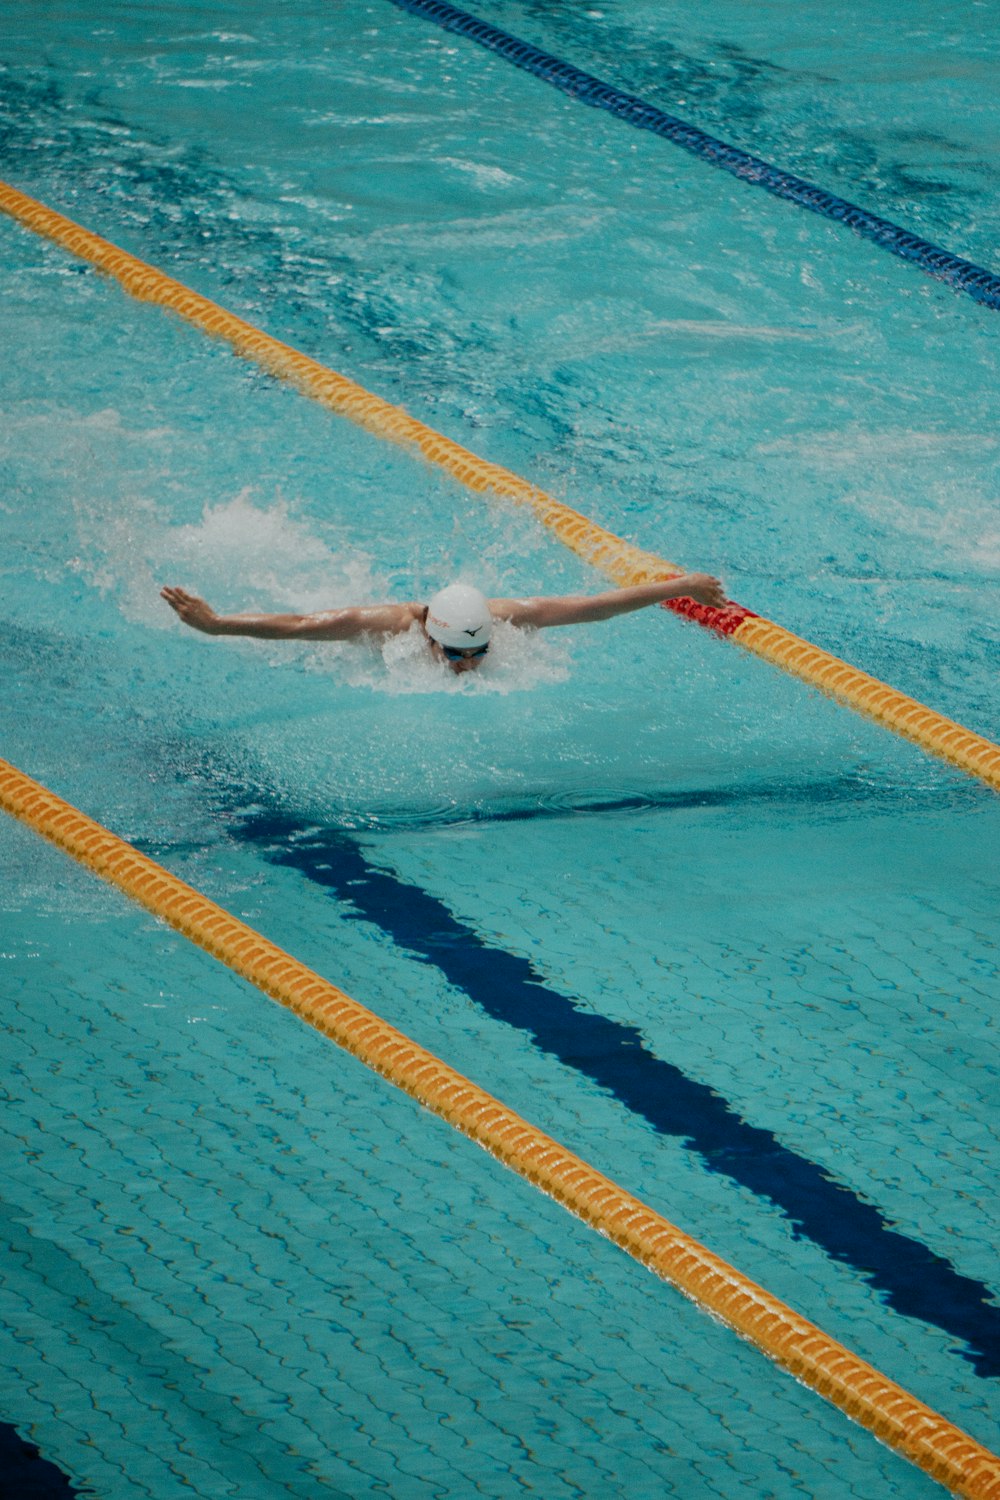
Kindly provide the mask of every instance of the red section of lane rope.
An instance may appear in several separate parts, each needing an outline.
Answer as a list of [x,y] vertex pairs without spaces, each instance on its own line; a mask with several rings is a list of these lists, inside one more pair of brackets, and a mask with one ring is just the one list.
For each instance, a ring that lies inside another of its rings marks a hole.
[[746,619],[760,618],[756,613],[740,605],[730,602],[722,609],[698,603],[687,596],[663,602],[662,607],[693,621],[723,637],[731,636]]

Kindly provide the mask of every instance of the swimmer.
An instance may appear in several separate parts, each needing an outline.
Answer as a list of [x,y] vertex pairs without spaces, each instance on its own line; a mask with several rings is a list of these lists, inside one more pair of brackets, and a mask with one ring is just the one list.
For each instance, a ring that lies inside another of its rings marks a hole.
[[715,608],[727,607],[721,583],[707,574],[690,573],[671,579],[589,595],[551,596],[517,599],[488,599],[476,588],[456,582],[438,592],[428,603],[385,604],[342,608],[310,614],[220,615],[202,599],[178,587],[163,587],[161,596],[185,624],[205,634],[313,641],[340,641],[403,634],[418,626],[435,658],[456,674],[478,669],[489,651],[493,623],[499,619],[520,628],[537,629],[602,621],[683,596]]

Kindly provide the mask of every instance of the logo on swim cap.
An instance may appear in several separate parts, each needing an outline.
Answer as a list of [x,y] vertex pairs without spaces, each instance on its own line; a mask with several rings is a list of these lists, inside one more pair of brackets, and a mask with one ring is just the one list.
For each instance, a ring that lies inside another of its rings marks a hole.
[[429,636],[443,646],[455,649],[473,648],[484,645],[489,641],[493,623],[486,597],[477,588],[462,584],[452,584],[436,594],[429,603],[425,627]]

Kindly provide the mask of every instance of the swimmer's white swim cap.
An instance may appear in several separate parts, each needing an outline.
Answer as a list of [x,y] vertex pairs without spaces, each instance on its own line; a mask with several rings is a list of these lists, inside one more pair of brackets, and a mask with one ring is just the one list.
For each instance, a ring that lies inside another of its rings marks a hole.
[[441,590],[430,600],[425,627],[429,636],[443,646],[455,649],[473,649],[489,642],[493,623],[486,597],[477,589],[468,585],[455,583]]

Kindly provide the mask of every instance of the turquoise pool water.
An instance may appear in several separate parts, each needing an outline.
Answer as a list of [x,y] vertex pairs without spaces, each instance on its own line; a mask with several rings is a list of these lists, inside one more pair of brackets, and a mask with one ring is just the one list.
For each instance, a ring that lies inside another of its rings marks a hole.
[[[658,612],[536,640],[511,634],[475,682],[446,680],[408,653],[208,641],[180,631],[156,597],[161,582],[187,583],[227,609],[418,597],[459,571],[501,594],[598,587],[601,581],[521,515],[487,504],[235,361],[223,350],[6,221],[0,228],[5,284],[2,754],[149,852],[550,1131],[988,1444],[997,1445],[995,1205],[996,796],[723,643]],[[856,239],[578,105],[387,5],[39,7],[7,1],[0,82],[3,176],[665,557],[722,573],[733,597],[996,739],[996,317]],[[4,1377],[0,1413],[87,1493],[100,1497],[457,1496],[931,1496],[937,1487],[491,1160],[27,832],[4,821],[3,968],[10,1082],[5,1131]],[[929,7],[755,9],[490,3],[493,22],[994,268],[1000,143],[988,29]]]

